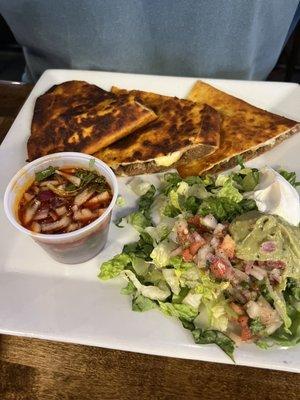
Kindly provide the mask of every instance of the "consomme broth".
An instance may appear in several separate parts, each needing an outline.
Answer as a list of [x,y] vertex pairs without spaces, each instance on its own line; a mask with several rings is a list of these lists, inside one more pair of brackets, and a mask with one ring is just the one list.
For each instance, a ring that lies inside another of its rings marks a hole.
[[58,168],[50,166],[49,167],[36,173],[34,182],[30,186],[24,193],[18,205],[18,217],[21,225],[30,230],[37,233],[52,234],[58,234],[71,232],[79,229],[89,224],[102,215],[112,200],[112,191],[104,176],[93,170],[77,168]]

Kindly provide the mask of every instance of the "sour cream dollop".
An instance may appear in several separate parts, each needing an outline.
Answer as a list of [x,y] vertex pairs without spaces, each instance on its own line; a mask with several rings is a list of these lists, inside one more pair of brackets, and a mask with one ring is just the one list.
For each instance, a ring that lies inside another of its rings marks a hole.
[[265,167],[260,170],[260,182],[254,191],[250,193],[247,197],[255,200],[259,211],[266,213],[280,216],[286,221],[292,225],[299,226],[300,218],[300,206],[299,195],[297,191],[289,182],[273,169],[269,167]]

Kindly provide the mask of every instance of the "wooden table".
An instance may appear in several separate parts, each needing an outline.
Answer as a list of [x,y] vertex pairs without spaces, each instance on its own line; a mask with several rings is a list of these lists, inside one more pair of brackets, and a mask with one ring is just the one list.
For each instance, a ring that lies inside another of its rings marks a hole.
[[[300,375],[290,373],[251,368],[145,355],[85,346],[3,335],[0,335],[0,400],[49,400],[55,399],[64,400],[131,399],[157,399],[162,400],[175,399],[213,399],[234,400],[267,399],[274,400],[279,399],[300,400]],[[12,86],[0,83],[0,141],[4,138],[19,108],[31,90],[31,86]]]

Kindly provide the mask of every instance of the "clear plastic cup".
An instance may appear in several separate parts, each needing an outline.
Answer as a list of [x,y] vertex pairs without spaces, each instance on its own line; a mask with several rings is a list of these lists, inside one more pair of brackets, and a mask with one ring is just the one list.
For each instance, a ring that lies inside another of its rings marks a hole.
[[[8,185],[4,197],[4,209],[7,217],[14,227],[24,234],[28,235],[38,244],[54,259],[59,262],[67,264],[75,264],[84,262],[96,256],[105,246],[107,239],[112,210],[116,202],[118,191],[117,180],[112,170],[103,162],[89,155],[73,152],[57,153],[40,158],[24,166],[12,179]],[[23,194],[33,182],[35,178],[35,173],[44,169],[51,165],[60,168],[66,168],[71,167],[89,169],[91,160],[95,160],[92,168],[105,177],[111,188],[113,193],[113,197],[109,206],[103,214],[93,222],[86,226],[73,232],[61,234],[45,234],[32,232],[21,225],[18,216],[18,206]]]

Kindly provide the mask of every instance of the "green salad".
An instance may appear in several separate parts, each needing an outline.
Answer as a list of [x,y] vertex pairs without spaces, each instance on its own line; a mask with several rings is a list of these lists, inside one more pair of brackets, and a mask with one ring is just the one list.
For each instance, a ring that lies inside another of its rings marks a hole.
[[[121,229],[126,230],[126,224],[131,224],[139,233],[139,241],[125,245],[121,253],[103,263],[100,269],[99,278],[104,281],[120,276],[126,277],[127,283],[121,292],[132,297],[132,310],[142,312],[155,309],[179,320],[184,328],[190,331],[196,344],[217,344],[232,360],[235,347],[243,342],[252,342],[264,349],[274,345],[291,346],[300,342],[300,230],[298,226],[291,225],[278,215],[273,215],[259,211],[255,200],[250,195],[259,184],[261,175],[258,169],[245,167],[240,161],[240,170],[226,175],[182,178],[176,173],[165,173],[158,188],[149,183],[133,180],[132,188],[139,196],[137,210],[116,223]],[[293,185],[298,185],[295,175],[282,170],[281,175]]]

